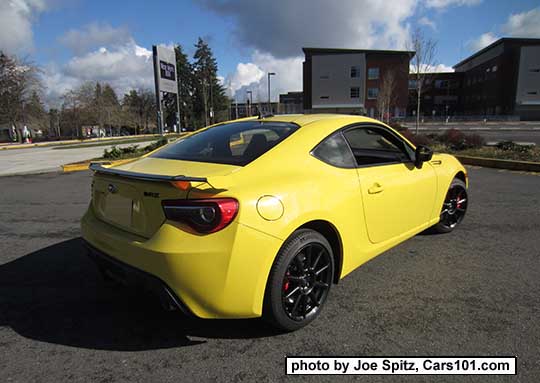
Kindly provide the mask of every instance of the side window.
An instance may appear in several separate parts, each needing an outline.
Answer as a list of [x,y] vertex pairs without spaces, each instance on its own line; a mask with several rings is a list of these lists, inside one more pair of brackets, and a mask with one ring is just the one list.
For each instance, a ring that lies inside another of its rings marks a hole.
[[327,138],[317,145],[317,146],[312,152],[313,155],[320,160],[331,165],[342,168],[353,168],[357,166],[348,145],[340,131]]
[[357,164],[360,166],[379,164],[403,162],[408,162],[411,158],[412,149],[407,146],[404,142],[389,132],[381,128],[363,127],[349,129],[343,133],[351,148]]

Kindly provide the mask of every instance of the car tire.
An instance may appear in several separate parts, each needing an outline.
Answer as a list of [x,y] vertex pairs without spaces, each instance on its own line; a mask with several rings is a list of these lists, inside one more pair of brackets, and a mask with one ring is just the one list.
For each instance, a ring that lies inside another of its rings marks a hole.
[[442,207],[440,221],[435,225],[432,228],[434,232],[442,234],[452,232],[462,221],[466,212],[468,204],[468,197],[466,183],[457,178],[454,178],[450,185]]
[[263,318],[274,327],[282,331],[293,331],[305,326],[318,316],[328,296],[334,276],[334,259],[332,249],[326,238],[316,231],[309,229],[301,229],[294,232],[285,242],[278,253],[271,270],[267,284],[264,306]]

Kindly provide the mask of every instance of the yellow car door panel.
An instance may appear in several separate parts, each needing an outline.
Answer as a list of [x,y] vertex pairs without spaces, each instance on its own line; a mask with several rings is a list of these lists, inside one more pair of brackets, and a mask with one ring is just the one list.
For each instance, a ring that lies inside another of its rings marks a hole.
[[433,168],[428,164],[423,164],[422,168],[418,169],[411,162],[362,168],[358,169],[358,173],[364,204],[364,214],[369,238],[372,243],[379,243],[391,239],[425,224],[430,218],[435,198],[436,180]]
[[437,186],[435,170],[427,163],[417,168],[413,161],[414,151],[402,140],[390,131],[381,126],[368,125],[349,128],[344,131],[344,135],[348,142],[357,164],[357,169],[364,206],[364,217],[370,242],[376,244],[384,242],[420,227],[428,222],[431,215]]

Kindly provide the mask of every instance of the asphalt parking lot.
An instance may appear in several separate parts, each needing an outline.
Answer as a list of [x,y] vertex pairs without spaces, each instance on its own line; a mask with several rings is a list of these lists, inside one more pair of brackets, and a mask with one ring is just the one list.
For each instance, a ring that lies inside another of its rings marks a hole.
[[[470,171],[471,197],[468,215],[459,229],[448,235],[420,235],[369,262],[336,285],[321,316],[310,326],[291,334],[275,334],[259,320],[209,321],[187,319],[176,313],[164,313],[154,300],[123,289],[114,289],[103,283],[90,260],[84,256],[79,236],[79,220],[89,201],[90,176],[88,172],[65,174],[54,173],[0,178],[0,378],[3,382],[90,381],[96,382],[285,381],[308,381],[317,378],[284,376],[284,355],[373,356],[518,356],[517,376],[367,376],[350,380],[366,382],[537,382],[540,370],[540,176],[473,167]],[[323,381],[338,380],[334,377],[321,377]]]

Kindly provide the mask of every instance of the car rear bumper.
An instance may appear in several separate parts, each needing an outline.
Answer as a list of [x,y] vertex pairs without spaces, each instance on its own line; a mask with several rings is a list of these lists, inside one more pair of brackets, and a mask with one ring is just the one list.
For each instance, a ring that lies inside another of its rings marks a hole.
[[178,309],[188,316],[193,316],[193,314],[185,304],[181,301],[167,284],[158,278],[148,273],[127,264],[107,255],[94,247],[84,240],[84,245],[87,251],[87,255],[92,259],[104,277],[111,279],[127,287],[141,288],[149,292],[158,297],[165,310],[172,311]]
[[174,222],[165,221],[157,231],[149,239],[125,231],[98,219],[90,207],[81,222],[82,236],[97,256],[98,260],[108,271],[112,270],[119,274],[121,279],[127,274],[132,282],[132,275],[140,275],[137,271],[155,278],[158,282],[148,282],[149,278],[143,278],[143,286],[148,285],[163,297],[164,285],[166,294],[172,293],[174,305],[184,306],[188,311],[201,318],[251,318],[261,316],[267,279],[275,257],[283,243],[281,240],[239,223],[234,223],[219,232],[206,235],[195,234],[183,229]]

